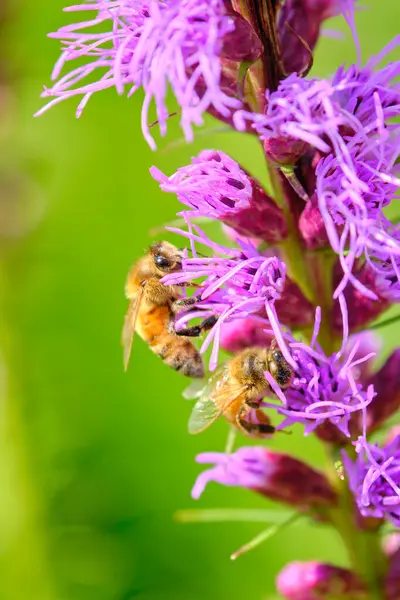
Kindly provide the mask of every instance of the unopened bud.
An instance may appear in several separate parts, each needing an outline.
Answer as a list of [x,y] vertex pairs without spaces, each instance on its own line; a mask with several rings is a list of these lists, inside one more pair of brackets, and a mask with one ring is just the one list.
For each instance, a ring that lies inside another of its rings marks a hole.
[[307,300],[296,283],[292,281],[289,277],[286,277],[285,286],[280,299],[276,301],[275,308],[278,316],[281,323],[292,328],[303,328],[309,326],[314,323],[315,309],[308,299]]
[[223,40],[223,46],[219,56],[236,62],[254,62],[260,57],[263,51],[263,46],[255,31],[248,21],[240,14],[233,10],[230,0],[226,0],[225,4],[227,12],[232,19],[234,24],[234,30],[226,34]]
[[[368,380],[367,385],[372,384],[374,387],[376,395],[367,409],[367,423],[368,431],[372,431],[378,429],[385,421],[399,410],[400,406],[400,349],[396,349],[389,357],[381,368]],[[396,438],[394,430],[392,433],[392,439]]]
[[289,563],[279,574],[277,578],[277,589],[282,596],[288,600],[367,600],[368,596],[364,586],[356,574],[349,570],[327,564],[311,561],[313,562],[297,562]]
[[324,20],[337,14],[340,10],[340,0],[286,0],[281,9],[279,16],[278,29],[283,62],[286,73],[289,74],[293,72],[302,73],[307,70],[312,63],[312,52],[318,40],[321,26]]
[[307,202],[299,218],[299,230],[306,247],[309,250],[317,250],[327,248],[330,246],[324,222],[318,206],[317,198],[314,196],[309,203]]
[[253,346],[260,347],[266,347],[270,345],[273,336],[265,331],[267,327],[268,323],[262,322],[262,319],[252,316],[241,319],[236,319],[229,323],[225,323],[221,326],[220,335],[220,343],[222,348],[229,352],[237,352]]
[[390,556],[389,561],[389,568],[385,578],[385,593],[386,591],[385,599],[390,600],[398,600],[400,597],[400,550],[397,550]]
[[[359,330],[375,319],[390,306],[390,301],[386,298],[380,295],[377,281],[378,277],[376,273],[368,264],[364,263],[363,265],[353,268],[353,274],[360,283],[372,291],[378,294],[378,299],[372,299],[365,295],[363,291],[352,285],[347,285],[343,292],[348,310],[348,324],[350,332]],[[339,302],[335,301],[333,309],[333,327],[336,332],[343,332],[342,311]],[[339,284],[343,276],[342,268],[338,259],[334,269],[333,284],[334,289]]]
[[264,149],[266,157],[270,160],[281,165],[292,165],[296,163],[300,157],[304,155],[308,147],[308,144],[302,140],[299,140],[289,136],[277,136],[265,139],[264,144]]
[[213,481],[229,486],[237,486],[249,488],[270,499],[285,503],[304,511],[312,511],[323,513],[325,509],[335,506],[337,502],[336,494],[325,475],[299,460],[288,455],[270,451],[263,447],[242,447],[233,454],[215,453],[206,453],[198,455],[197,462],[202,463],[214,463],[213,467],[199,475],[192,492],[192,496],[197,499],[202,493],[208,482]]

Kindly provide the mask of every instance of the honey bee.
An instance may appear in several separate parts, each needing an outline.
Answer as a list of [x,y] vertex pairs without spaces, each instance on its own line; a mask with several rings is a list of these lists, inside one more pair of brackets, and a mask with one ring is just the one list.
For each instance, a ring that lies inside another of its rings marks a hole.
[[269,371],[281,389],[287,388],[291,383],[293,375],[292,369],[273,340],[270,347],[266,349],[257,347],[247,349],[241,352],[216,371],[212,376],[203,390],[198,394],[198,398],[189,420],[189,433],[197,434],[209,427],[219,416],[223,415],[227,421],[244,434],[254,437],[263,437],[274,432],[275,428],[271,425],[269,419],[260,408],[261,399],[269,390],[270,386],[265,377],[264,372]]
[[166,275],[180,270],[182,265],[183,252],[168,242],[156,242],[150,247],[149,252],[135,263],[129,272],[125,288],[125,293],[130,302],[124,323],[122,335],[122,343],[124,351],[124,365],[126,370],[128,366],[135,331],[166,364],[186,376],[193,378],[204,378],[204,368],[202,359],[197,349],[187,337],[197,337],[204,331],[212,327],[217,318],[210,317],[198,325],[177,331],[175,329],[175,317],[177,313],[192,305],[196,301],[196,297],[183,298],[179,296],[180,287],[186,284],[174,285],[163,285],[159,280]]

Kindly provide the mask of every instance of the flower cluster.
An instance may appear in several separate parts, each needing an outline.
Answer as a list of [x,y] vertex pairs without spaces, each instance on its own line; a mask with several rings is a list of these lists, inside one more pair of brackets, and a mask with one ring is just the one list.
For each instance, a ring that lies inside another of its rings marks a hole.
[[[70,7],[66,11],[96,11],[96,15],[83,22],[65,26],[49,37],[62,40],[63,50],[51,76],[56,82],[53,87],[42,92],[44,97],[54,97],[44,109],[72,96],[82,96],[77,111],[78,117],[94,92],[113,87],[121,94],[128,85],[130,96],[139,88],[143,88],[145,95],[142,113],[143,132],[150,145],[156,147],[149,130],[148,116],[150,104],[154,100],[161,134],[165,135],[169,112],[165,103],[169,84],[178,101],[182,128],[188,141],[192,139],[192,125],[202,125],[204,112],[211,110],[220,117],[228,118],[233,110],[243,105],[235,95],[234,64],[246,60],[255,60],[261,52],[261,45],[248,23],[222,0],[147,0],[104,0]],[[61,71],[66,63],[84,58],[86,62],[61,77]],[[220,60],[227,57],[233,64],[224,67]],[[98,79],[93,81],[94,73]],[[104,31],[98,32],[100,26]]]
[[[165,136],[170,113],[166,102],[169,87],[173,92],[186,141],[193,139],[193,126],[201,125],[206,112],[241,132],[252,133],[267,164],[268,186],[219,149],[204,150],[170,175],[153,166],[150,173],[163,192],[174,195],[182,205],[177,214],[184,225],[165,229],[182,237],[188,248],[180,252],[179,267],[166,272],[160,283],[183,293],[168,330],[186,336],[208,331],[199,353],[211,348],[210,380],[198,393],[197,416],[207,425],[220,415],[247,435],[285,430],[299,423],[305,435],[312,434],[321,440],[332,457],[343,456],[336,480],[288,454],[273,452],[263,446],[243,447],[232,453],[202,453],[197,461],[215,465],[199,475],[191,495],[197,499],[210,481],[246,488],[272,500],[284,503],[338,529],[354,558],[365,541],[364,532],[378,534],[386,521],[400,527],[400,436],[394,435],[382,446],[370,439],[400,409],[400,348],[377,369],[373,360],[380,350],[377,339],[367,327],[400,301],[400,224],[390,221],[387,210],[396,201],[400,166],[400,60],[381,66],[400,42],[398,37],[365,65],[340,66],[331,78],[308,77],[323,21],[342,12],[351,29],[360,56],[355,26],[353,0],[145,0],[103,0],[71,7],[68,11],[95,11],[89,20],[65,26],[52,36],[62,41],[62,53],[53,73],[54,86],[42,95],[53,98],[40,112],[70,96],[81,96],[77,116],[95,91],[113,87],[120,93],[143,88],[142,128],[149,145],[155,149],[148,114],[153,103],[161,135]],[[369,598],[382,592],[394,600],[400,588],[400,570],[394,553],[387,571],[354,563],[351,570],[317,562],[288,564],[278,577],[276,586],[284,597],[292,600]],[[217,242],[197,220],[220,222],[221,230]],[[62,68],[76,59],[78,66],[61,77]],[[234,356],[221,365],[221,348]],[[200,318],[202,326],[187,326]],[[263,415],[262,423],[251,420]],[[249,428],[241,426],[247,417]]]

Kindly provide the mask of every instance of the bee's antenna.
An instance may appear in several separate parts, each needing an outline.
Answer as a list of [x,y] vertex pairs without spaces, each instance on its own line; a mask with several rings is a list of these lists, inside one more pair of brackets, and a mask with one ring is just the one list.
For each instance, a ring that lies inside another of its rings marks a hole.
[[[184,247],[178,248],[179,251],[187,250],[190,251],[190,248]],[[204,258],[208,258],[207,257],[206,255],[201,253],[197,251],[196,251],[199,256]]]

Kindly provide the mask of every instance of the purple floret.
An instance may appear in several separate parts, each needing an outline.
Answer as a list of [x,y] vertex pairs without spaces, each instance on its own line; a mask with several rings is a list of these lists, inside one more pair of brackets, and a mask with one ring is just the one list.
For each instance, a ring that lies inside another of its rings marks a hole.
[[169,178],[155,167],[151,167],[151,174],[160,184],[161,190],[177,194],[178,200],[190,209],[177,214],[185,215],[189,218],[206,217],[214,220],[218,220],[231,227],[241,235],[257,238],[271,244],[279,242],[288,234],[284,216],[281,210],[267,194],[259,183],[241,168],[239,164],[223,152],[214,150],[204,150],[196,157],[192,158],[192,164],[180,168]]
[[365,436],[361,436],[356,445],[358,455],[354,463],[343,451],[343,460],[350,486],[362,515],[380,518],[385,518],[398,527],[400,526],[400,436],[396,436],[393,440],[384,446],[367,443]]
[[[198,226],[191,224],[188,220],[189,232],[173,228],[168,229],[189,239],[192,247],[193,258],[185,258],[182,262],[182,270],[162,278],[163,283],[177,285],[203,277],[199,299],[195,306],[198,310],[189,312],[176,322],[177,329],[196,317],[218,316],[218,320],[208,335],[201,349],[203,353],[213,340],[213,349],[210,362],[210,369],[214,370],[217,364],[221,328],[224,323],[256,313],[262,312],[268,319],[265,325],[271,328],[285,357],[290,363],[294,364],[283,337],[274,306],[275,302],[279,300],[284,289],[286,270],[285,264],[277,257],[260,254],[256,247],[249,240],[238,239],[238,248],[229,248],[212,242]],[[195,242],[204,245],[215,254],[211,257],[197,256]]]
[[362,68],[353,65],[347,70],[340,68],[331,81],[315,79],[303,79],[294,74],[281,82],[276,92],[266,94],[267,100],[266,115],[240,110],[233,116],[237,127],[243,131],[249,122],[263,142],[268,156],[277,162],[295,164],[305,151],[314,152],[315,186],[311,191],[321,216],[325,233],[318,223],[318,215],[314,215],[311,230],[303,218],[300,225],[310,246],[318,246],[327,234],[331,246],[340,258],[343,276],[335,291],[335,298],[339,297],[349,281],[371,299],[377,299],[377,294],[359,281],[353,273],[359,259],[365,260],[382,278],[381,286],[386,289],[386,297],[396,299],[399,291],[400,267],[400,238],[398,225],[392,225],[382,210],[396,198],[396,191],[400,184],[398,160],[400,155],[400,124],[393,119],[400,114],[400,86],[396,79],[400,73],[400,60],[380,69],[375,68],[379,61],[400,41],[396,38],[379,56]]
[[350,437],[349,426],[352,415],[359,411],[364,411],[372,401],[375,395],[374,387],[371,383],[365,389],[361,381],[362,370],[358,367],[375,356],[375,352],[364,353],[360,352],[361,340],[356,336],[349,341],[342,355],[337,352],[328,358],[315,343],[310,346],[293,340],[289,345],[293,358],[297,364],[293,381],[290,387],[283,392],[277,385],[269,372],[265,374],[272,388],[280,400],[281,404],[264,403],[265,406],[274,408],[285,418],[278,429],[298,423],[302,423],[305,427],[305,434],[310,433],[320,426],[333,425],[338,431],[336,438],[340,439],[342,435],[346,437]]
[[215,465],[201,473],[198,477],[192,491],[192,497],[198,499],[209,482],[214,481],[226,486],[237,486],[251,489],[268,498],[289,504],[302,510],[317,510],[336,505],[337,497],[325,475],[299,460],[286,454],[271,451],[264,447],[241,447],[232,454],[209,452],[198,455],[196,459],[198,463]]
[[[44,97],[55,97],[38,114],[55,104],[72,96],[83,96],[76,111],[78,117],[94,92],[113,87],[123,94],[125,86],[129,86],[129,96],[142,86],[145,93],[142,115],[142,126],[144,135],[151,147],[155,149],[155,143],[149,131],[149,106],[154,99],[161,135],[165,135],[169,111],[166,106],[168,87],[171,86],[180,107],[181,125],[188,142],[193,138],[192,126],[202,124],[204,112],[211,109],[225,117],[230,115],[232,109],[241,107],[241,102],[224,92],[221,87],[222,69],[220,54],[227,50],[225,40],[235,30],[235,19],[227,13],[224,0],[167,0],[163,2],[156,0],[122,0],[116,1],[104,0],[68,7],[65,11],[96,11],[96,15],[86,21],[63,27],[50,36],[61,40],[64,49],[52,73],[53,87],[42,92]],[[60,78],[61,70],[67,62],[83,58],[86,62]],[[99,25],[104,31],[95,31]]]

